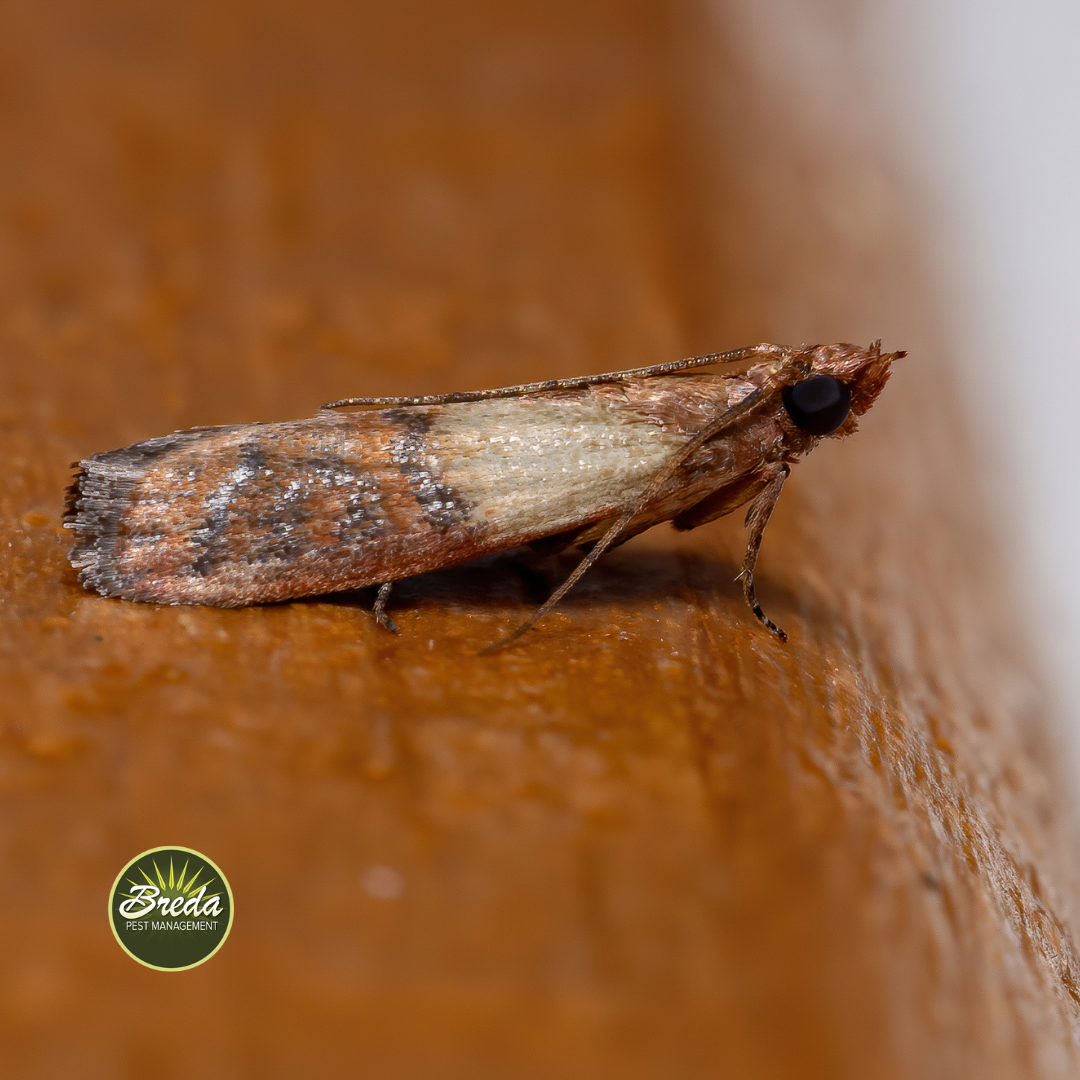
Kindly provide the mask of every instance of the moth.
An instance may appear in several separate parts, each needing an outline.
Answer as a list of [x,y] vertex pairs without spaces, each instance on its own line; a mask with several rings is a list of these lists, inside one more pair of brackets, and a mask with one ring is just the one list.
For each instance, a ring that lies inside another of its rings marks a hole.
[[[497,645],[511,642],[550,611],[608,549],[663,521],[688,531],[747,505],[748,539],[741,575],[744,597],[759,621],[782,641],[787,637],[764,613],[755,595],[754,572],[765,528],[793,464],[825,439],[849,436],[880,393],[900,352],[883,353],[879,341],[865,349],[849,344],[790,347],[767,344],[618,372],[440,396],[341,399],[306,420],[189,429],[78,461],[64,520],[75,536],[69,559],[84,586],[105,596],[145,602],[237,607],[378,585],[375,615],[381,625],[396,630],[385,611],[392,584],[398,580],[522,545],[549,552],[576,547],[587,555],[530,619]],[[737,369],[707,372],[705,366],[735,364]]]

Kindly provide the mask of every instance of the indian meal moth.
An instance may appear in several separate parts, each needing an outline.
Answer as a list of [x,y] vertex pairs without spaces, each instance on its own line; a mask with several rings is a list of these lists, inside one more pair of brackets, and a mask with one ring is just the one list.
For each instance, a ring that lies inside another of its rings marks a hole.
[[[147,602],[235,607],[379,585],[375,613],[381,625],[395,629],[384,611],[392,582],[521,544],[550,552],[573,546],[588,554],[534,616],[499,645],[512,641],[551,609],[607,549],[665,520],[680,530],[692,529],[747,504],[748,540],[741,577],[746,600],[759,620],[782,641],[787,637],[763,612],[754,593],[754,572],[762,535],[792,466],[824,438],[851,435],[886,383],[898,353],[882,353],[878,342],[865,349],[847,343],[789,348],[766,344],[644,368],[491,390],[422,397],[343,399],[305,420],[190,429],[88,457],[77,464],[64,523],[76,536],[69,558],[84,586],[103,595]],[[738,364],[740,369],[712,373],[698,370],[714,364]]]

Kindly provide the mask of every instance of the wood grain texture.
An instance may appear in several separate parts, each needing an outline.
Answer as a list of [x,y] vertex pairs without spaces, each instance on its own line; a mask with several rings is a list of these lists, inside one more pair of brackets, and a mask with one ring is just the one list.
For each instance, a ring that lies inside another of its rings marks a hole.
[[[739,4],[580,3],[218,4],[44,3],[2,7],[0,225],[0,857],[0,1039],[12,1075],[499,1077],[1068,1077],[1079,1067],[1074,836],[1033,663],[1017,635],[942,350],[936,300],[919,257],[917,207],[856,124],[822,122],[752,49]],[[193,424],[285,419],[347,394],[426,393],[630,367],[757,340],[869,340],[879,336],[911,351],[856,439],[822,447],[789,481],[761,553],[759,595],[792,637],[783,647],[754,625],[733,582],[744,538],[737,521],[641,538],[610,555],[526,645],[482,660],[474,653],[530,610],[549,583],[497,559],[416,580],[399,591],[394,639],[372,625],[368,595],[233,611],[142,606],[85,594],[67,567],[60,515],[71,460]],[[105,922],[106,890],[129,857],[159,843],[201,849],[230,876],[237,917],[228,943],[205,967],[171,977],[140,968],[119,951]],[[395,900],[371,886],[371,867],[394,867],[404,888]]]

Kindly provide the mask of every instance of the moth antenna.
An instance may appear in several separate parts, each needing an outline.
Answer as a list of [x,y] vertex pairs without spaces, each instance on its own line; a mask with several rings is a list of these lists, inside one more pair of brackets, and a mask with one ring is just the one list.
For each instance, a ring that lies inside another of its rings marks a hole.
[[485,655],[508,646],[532,628],[559,603],[566,594],[597,561],[633,520],[656,495],[684,463],[706,443],[726,428],[738,422],[766,398],[772,387],[766,386],[753,391],[737,404],[709,423],[682,448],[653,478],[642,494],[617,519],[568,578],[544,604],[528,619],[507,636],[484,648],[478,655]]
[[495,389],[459,392],[440,395],[393,397],[353,397],[340,399],[320,406],[322,412],[354,407],[373,408],[405,407],[453,404],[527,396],[531,394],[583,388],[640,377],[648,377],[679,372],[698,367],[739,362],[760,357],[790,360],[805,350],[765,343],[725,352],[706,354],[657,365],[614,372],[524,384]]

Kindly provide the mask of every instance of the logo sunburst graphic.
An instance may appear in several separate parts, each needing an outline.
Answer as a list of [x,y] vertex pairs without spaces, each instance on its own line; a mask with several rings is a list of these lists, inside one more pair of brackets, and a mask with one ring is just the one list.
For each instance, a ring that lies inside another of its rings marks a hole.
[[177,847],[162,847],[143,852],[121,870],[110,893],[109,907],[110,921],[114,934],[125,951],[140,963],[161,970],[182,970],[201,964],[220,948],[231,928],[233,912],[232,894],[227,881],[218,867],[198,851]]

